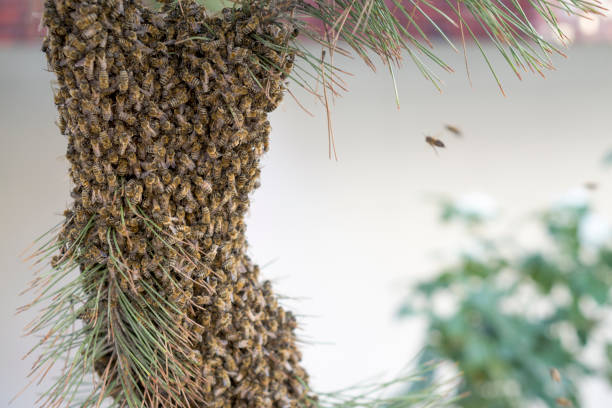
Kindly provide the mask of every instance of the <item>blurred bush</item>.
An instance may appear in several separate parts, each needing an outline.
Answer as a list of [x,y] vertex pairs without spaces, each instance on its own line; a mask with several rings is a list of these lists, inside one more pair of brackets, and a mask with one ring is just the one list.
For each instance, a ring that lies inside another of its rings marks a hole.
[[[610,306],[610,285],[612,281],[612,250],[609,245],[610,229],[606,221],[593,212],[583,192],[577,191],[537,216],[533,223],[546,239],[538,249],[525,249],[513,238],[490,238],[482,227],[489,222],[491,211],[479,211],[491,205],[465,205],[479,200],[443,201],[442,206],[442,221],[463,224],[472,249],[459,255],[454,263],[440,270],[435,278],[422,282],[413,289],[398,313],[403,319],[416,314],[426,319],[428,327],[423,357],[448,359],[457,363],[464,376],[460,391],[470,394],[458,404],[467,408],[524,408],[537,401],[549,407],[581,405],[576,383],[587,376],[595,374],[612,382],[612,344],[600,339],[599,333]],[[589,364],[583,358],[587,347],[590,354],[596,355],[600,364]]]

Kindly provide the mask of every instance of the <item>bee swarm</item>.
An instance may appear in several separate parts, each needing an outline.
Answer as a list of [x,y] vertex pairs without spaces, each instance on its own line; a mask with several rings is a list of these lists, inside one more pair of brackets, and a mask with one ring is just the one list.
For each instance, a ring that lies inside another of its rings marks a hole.
[[[249,207],[249,194],[258,186],[260,156],[268,149],[270,126],[266,116],[280,104],[285,80],[293,64],[293,56],[277,51],[297,34],[293,26],[276,19],[272,8],[226,9],[218,16],[208,17],[204,8],[189,0],[164,4],[160,11],[151,10],[134,0],[46,0],[44,18],[48,33],[42,45],[50,67],[57,75],[58,87],[55,94],[60,130],[68,139],[67,158],[70,164],[74,203],[66,213],[63,254],[78,253],[72,246],[82,230],[87,233],[78,260],[82,272],[96,266],[107,269],[131,303],[150,302],[145,287],[151,287],[176,308],[176,323],[193,334],[192,349],[187,353],[198,370],[199,396],[187,395],[188,404],[161,404],[155,406],[256,407],[307,406],[306,372],[301,368],[295,334],[296,318],[279,306],[268,282],[258,282],[259,269],[247,258],[244,217]],[[100,376],[111,360],[110,353],[95,366]],[[110,293],[98,299],[112,309],[117,301]],[[151,390],[146,381],[137,383],[137,390]],[[121,392],[112,393],[116,401],[122,402]],[[111,371],[120,369],[121,364],[110,365]],[[110,350],[113,340],[107,333]]]

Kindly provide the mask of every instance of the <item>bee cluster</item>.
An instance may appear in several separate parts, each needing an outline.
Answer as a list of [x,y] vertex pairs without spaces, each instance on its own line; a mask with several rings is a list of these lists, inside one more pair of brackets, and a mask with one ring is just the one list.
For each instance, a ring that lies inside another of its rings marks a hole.
[[[151,10],[134,0],[46,0],[44,22],[49,31],[42,46],[59,85],[54,97],[59,113],[59,127],[68,140],[67,158],[70,164],[74,203],[67,213],[64,252],[69,251],[81,231],[88,231],[79,260],[82,269],[96,265],[106,268],[133,302],[147,301],[144,286],[151,287],[178,310],[177,320],[194,334],[193,357],[201,369],[204,407],[289,407],[305,405],[307,375],[299,364],[301,357],[295,342],[296,317],[279,306],[269,282],[259,283],[259,269],[247,258],[244,217],[249,207],[249,193],[258,186],[260,156],[268,149],[270,126],[266,114],[276,108],[283,96],[283,84],[293,64],[293,55],[281,52],[283,46],[297,34],[293,26],[276,18],[273,6],[254,3],[250,9],[226,9],[217,16],[207,16],[205,9],[191,0],[165,1],[160,11]],[[121,256],[121,262],[113,262],[113,251]]]

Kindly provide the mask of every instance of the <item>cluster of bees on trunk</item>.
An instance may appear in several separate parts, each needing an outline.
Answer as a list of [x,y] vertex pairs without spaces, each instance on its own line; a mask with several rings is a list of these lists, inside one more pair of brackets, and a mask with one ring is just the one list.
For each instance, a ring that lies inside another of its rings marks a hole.
[[[298,34],[294,27],[278,18],[274,5],[254,3],[249,9],[227,9],[212,17],[192,0],[164,4],[159,11],[151,10],[134,0],[46,0],[44,22],[48,32],[42,47],[57,78],[55,100],[59,113],[58,127],[68,140],[67,158],[71,166],[73,205],[66,211],[67,225],[62,234],[68,252],[82,230],[88,231],[78,259],[83,270],[97,264],[108,269],[133,301],[146,301],[145,282],[182,312],[176,317],[195,334],[194,356],[202,371],[205,407],[289,407],[305,405],[307,375],[299,364],[301,357],[295,342],[296,317],[279,306],[268,282],[258,282],[259,269],[247,258],[244,217],[249,207],[249,193],[258,186],[260,156],[268,149],[270,126],[266,116],[280,104],[285,81],[293,63],[293,55],[281,52],[284,46]],[[121,255],[121,263],[112,261],[113,244]]]

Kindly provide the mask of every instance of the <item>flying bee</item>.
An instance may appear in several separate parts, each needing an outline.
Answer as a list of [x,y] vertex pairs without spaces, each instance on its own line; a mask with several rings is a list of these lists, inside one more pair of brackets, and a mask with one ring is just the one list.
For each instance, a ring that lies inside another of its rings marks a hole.
[[549,370],[552,380],[556,382],[561,382],[561,375],[559,371],[559,370],[554,367],[551,367]]
[[558,405],[562,407],[571,407],[573,406],[572,402],[568,399],[564,397],[558,397],[555,401],[557,405]]
[[123,93],[127,92],[127,91],[129,87],[129,79],[128,72],[124,69],[119,72],[118,81],[118,85],[119,91]]
[[448,124],[446,124],[445,127],[445,129],[454,135],[458,137],[461,137],[463,134],[461,130],[461,129],[456,126]]
[[436,154],[437,156],[438,154],[437,150],[436,147],[445,148],[445,144],[440,140],[432,136],[427,135],[425,138],[426,143],[430,145]]

